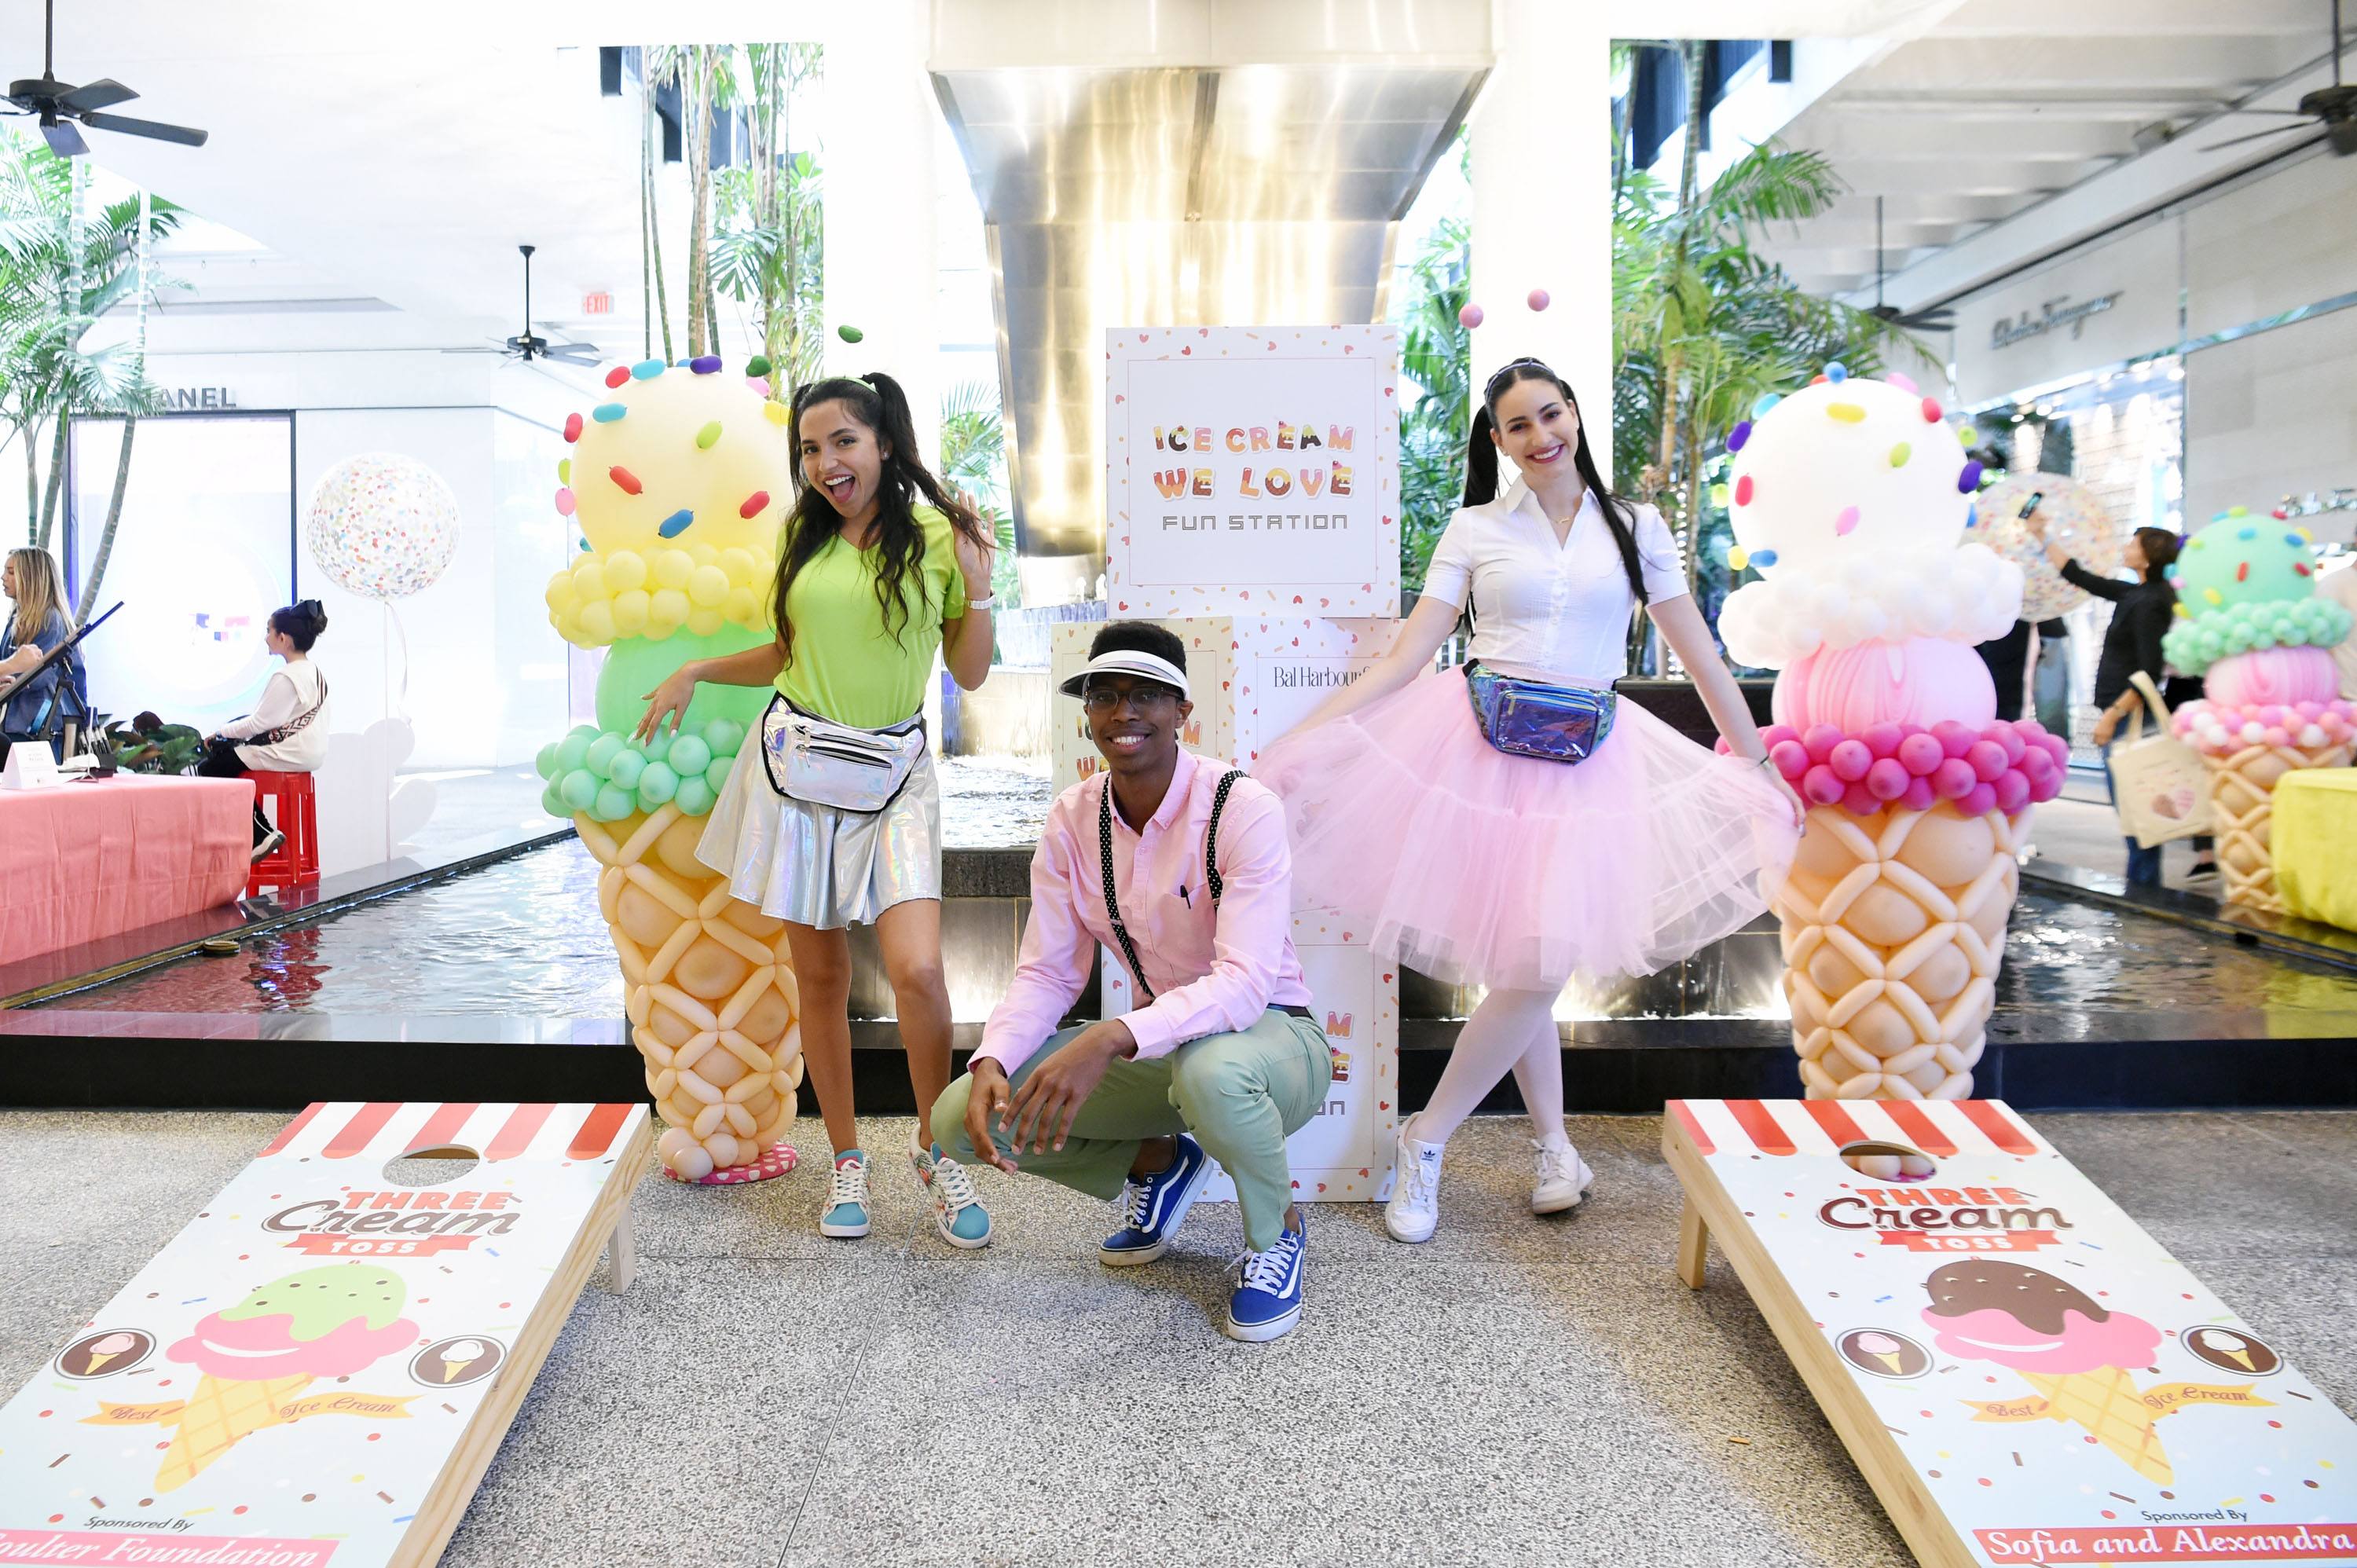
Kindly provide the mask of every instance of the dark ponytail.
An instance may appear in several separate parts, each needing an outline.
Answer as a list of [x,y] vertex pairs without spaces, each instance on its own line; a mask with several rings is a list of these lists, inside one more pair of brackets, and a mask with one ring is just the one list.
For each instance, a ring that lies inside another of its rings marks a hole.
[[[1547,381],[1558,389],[1577,417],[1579,413],[1577,399],[1567,382],[1539,360],[1528,357],[1511,361],[1491,376],[1473,417],[1469,439],[1463,506],[1482,505],[1497,497],[1500,468],[1494,429],[1494,405],[1498,396],[1516,382],[1531,380]],[[1651,602],[1634,535],[1635,506],[1605,486],[1590,450],[1585,419],[1581,417],[1574,452],[1575,467],[1609,526],[1633,595],[1641,607]]]
[[269,618],[270,629],[288,639],[298,651],[308,653],[328,625],[328,618],[321,603],[316,599],[306,599],[295,605],[282,607],[273,612]]
[[910,615],[907,579],[920,568],[925,538],[912,513],[919,498],[942,511],[955,530],[976,542],[988,542],[979,519],[947,490],[923,463],[916,439],[912,413],[902,387],[888,374],[875,372],[862,378],[831,377],[797,388],[791,400],[796,500],[785,522],[785,541],[772,590],[772,607],[779,642],[791,660],[793,633],[786,611],[788,593],[796,576],[839,532],[844,521],[823,491],[810,483],[801,459],[801,420],[807,408],[838,400],[876,435],[884,453],[879,477],[877,520],[875,589],[887,628],[897,639],[904,636]]

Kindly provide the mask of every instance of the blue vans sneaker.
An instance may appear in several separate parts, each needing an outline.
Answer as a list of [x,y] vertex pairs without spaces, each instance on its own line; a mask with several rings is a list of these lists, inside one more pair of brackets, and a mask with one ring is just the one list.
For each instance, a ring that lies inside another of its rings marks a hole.
[[927,1202],[931,1205],[938,1232],[952,1248],[978,1249],[989,1244],[993,1224],[976,1192],[972,1176],[961,1164],[943,1154],[937,1142],[923,1147],[912,1143],[908,1155]]
[[863,1152],[855,1147],[836,1153],[826,1206],[821,1217],[820,1227],[822,1236],[845,1239],[864,1237],[869,1230],[867,1160]]
[[1306,1219],[1301,1229],[1286,1228],[1274,1247],[1263,1252],[1245,1251],[1237,1261],[1239,1278],[1222,1330],[1230,1338],[1250,1342],[1274,1340],[1292,1331],[1302,1312]]
[[1211,1162],[1198,1142],[1183,1133],[1177,1136],[1174,1158],[1165,1170],[1148,1176],[1129,1178],[1121,1196],[1124,1225],[1100,1246],[1101,1262],[1117,1266],[1146,1264],[1158,1260],[1168,1251],[1168,1240],[1184,1219],[1209,1176]]

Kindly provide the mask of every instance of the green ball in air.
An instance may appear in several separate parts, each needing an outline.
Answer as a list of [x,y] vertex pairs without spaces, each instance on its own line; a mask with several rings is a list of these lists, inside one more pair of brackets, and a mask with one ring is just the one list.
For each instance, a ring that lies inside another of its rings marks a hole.
[[597,780],[585,768],[576,767],[565,773],[558,788],[561,798],[567,806],[577,811],[589,810],[597,799],[599,788]]
[[864,339],[864,331],[856,327],[847,324],[838,326],[837,334],[845,343],[858,343]]

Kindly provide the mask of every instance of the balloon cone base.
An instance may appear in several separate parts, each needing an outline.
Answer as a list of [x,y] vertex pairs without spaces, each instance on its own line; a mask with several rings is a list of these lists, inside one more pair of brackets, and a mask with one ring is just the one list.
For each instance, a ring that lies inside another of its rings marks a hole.
[[666,1165],[662,1167],[664,1175],[673,1181],[683,1184],[711,1187],[742,1185],[780,1177],[791,1172],[799,1163],[797,1152],[789,1144],[781,1143],[773,1145],[751,1165],[716,1170],[700,1178],[690,1179],[680,1176]]

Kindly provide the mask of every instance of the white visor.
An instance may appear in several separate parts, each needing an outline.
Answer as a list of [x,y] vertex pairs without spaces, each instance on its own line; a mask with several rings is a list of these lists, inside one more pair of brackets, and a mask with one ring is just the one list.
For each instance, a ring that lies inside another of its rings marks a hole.
[[1184,670],[1154,653],[1135,650],[1111,650],[1092,658],[1081,672],[1066,680],[1060,688],[1063,694],[1074,697],[1083,696],[1092,679],[1100,675],[1129,674],[1175,688],[1182,699],[1190,699],[1191,695]]

